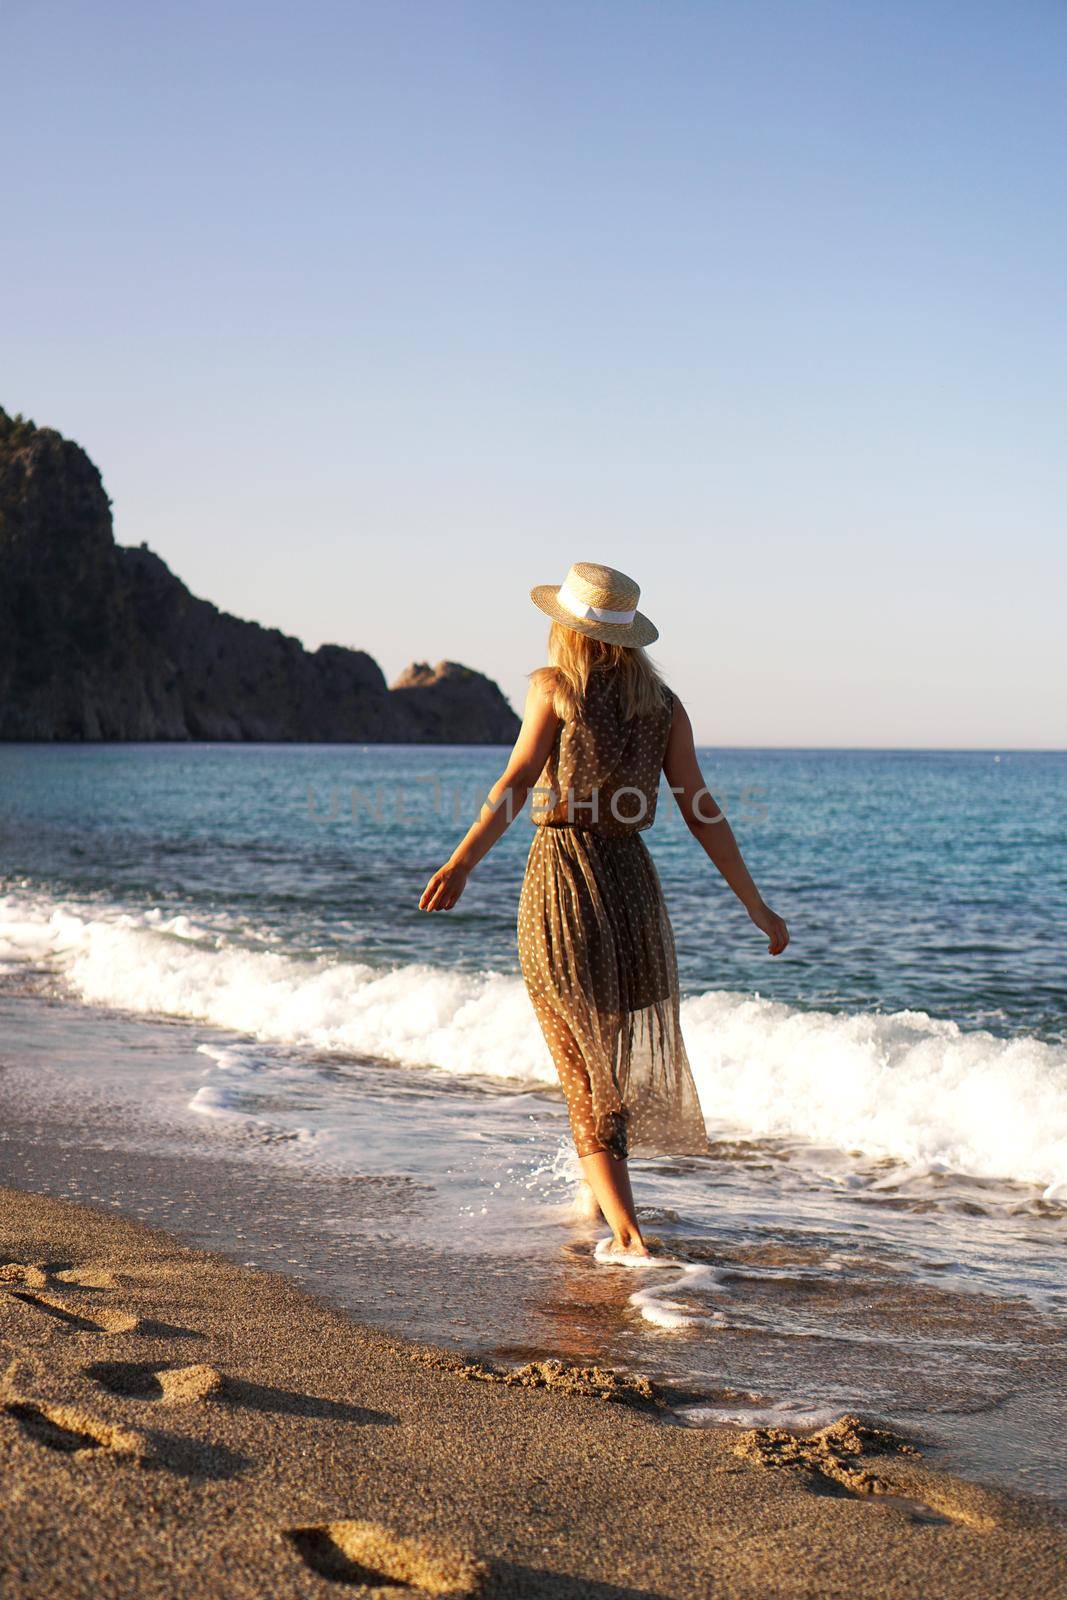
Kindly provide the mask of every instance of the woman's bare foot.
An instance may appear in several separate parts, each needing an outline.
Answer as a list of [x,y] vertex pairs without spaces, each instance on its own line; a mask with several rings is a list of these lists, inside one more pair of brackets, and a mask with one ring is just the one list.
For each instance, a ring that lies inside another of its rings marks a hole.
[[638,1233],[624,1237],[617,1236],[610,1239],[601,1239],[595,1248],[595,1258],[601,1262],[624,1264],[629,1265],[652,1259],[651,1253]]

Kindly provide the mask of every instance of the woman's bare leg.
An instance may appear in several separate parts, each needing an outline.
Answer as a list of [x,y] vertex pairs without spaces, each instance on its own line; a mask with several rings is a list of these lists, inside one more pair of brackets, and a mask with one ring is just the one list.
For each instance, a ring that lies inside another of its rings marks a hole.
[[648,1254],[637,1220],[626,1160],[617,1158],[604,1150],[579,1158],[584,1178],[589,1185],[614,1236],[614,1241],[618,1249],[629,1254]]
[[598,1221],[602,1220],[602,1213],[594,1192],[588,1181],[583,1177],[580,1181],[574,1204],[574,1214],[583,1220]]

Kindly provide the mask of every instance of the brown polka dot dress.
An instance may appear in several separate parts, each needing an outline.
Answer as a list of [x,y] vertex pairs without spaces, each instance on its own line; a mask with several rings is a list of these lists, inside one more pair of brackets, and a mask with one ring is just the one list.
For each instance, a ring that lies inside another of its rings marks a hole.
[[617,1156],[707,1152],[709,1143],[680,1029],[678,980],[673,934],[655,866],[640,834],[654,821],[659,780],[673,711],[673,700],[651,716],[623,720],[620,679],[610,669],[593,670],[581,716],[562,725],[532,799],[536,833],[528,857],[518,912],[518,949],[525,984],[558,1071],[579,1157],[606,1150]]

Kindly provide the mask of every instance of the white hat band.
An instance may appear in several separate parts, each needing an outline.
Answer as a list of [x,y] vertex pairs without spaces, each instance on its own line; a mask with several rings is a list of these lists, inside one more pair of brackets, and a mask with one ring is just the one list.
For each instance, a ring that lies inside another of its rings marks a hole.
[[590,605],[579,599],[565,582],[558,590],[557,599],[561,605],[577,618],[601,623],[626,625],[632,623],[636,614],[636,608],[628,610],[611,610]]

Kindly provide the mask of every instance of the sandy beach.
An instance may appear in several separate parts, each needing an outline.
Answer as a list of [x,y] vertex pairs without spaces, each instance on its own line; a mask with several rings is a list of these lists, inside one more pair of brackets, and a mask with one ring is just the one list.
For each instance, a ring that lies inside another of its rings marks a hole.
[[0,1600],[1067,1600],[1067,702],[1062,691],[1064,318],[1067,3],[912,4],[371,0],[172,6],[4,6],[6,305],[0,409]]
[[391,1339],[318,1301],[279,1276],[236,1266],[158,1231],[93,1208],[7,1189],[0,1191],[0,1315],[2,1322],[3,1594],[15,1596],[323,1596],[339,1592],[556,1596],[1050,1596],[1067,1594],[1067,1520],[1039,1502],[1013,1498],[929,1470],[915,1442],[847,1422],[803,1442],[769,1431],[692,1430],[669,1423],[652,1388],[598,1371],[530,1368],[519,1376]]

